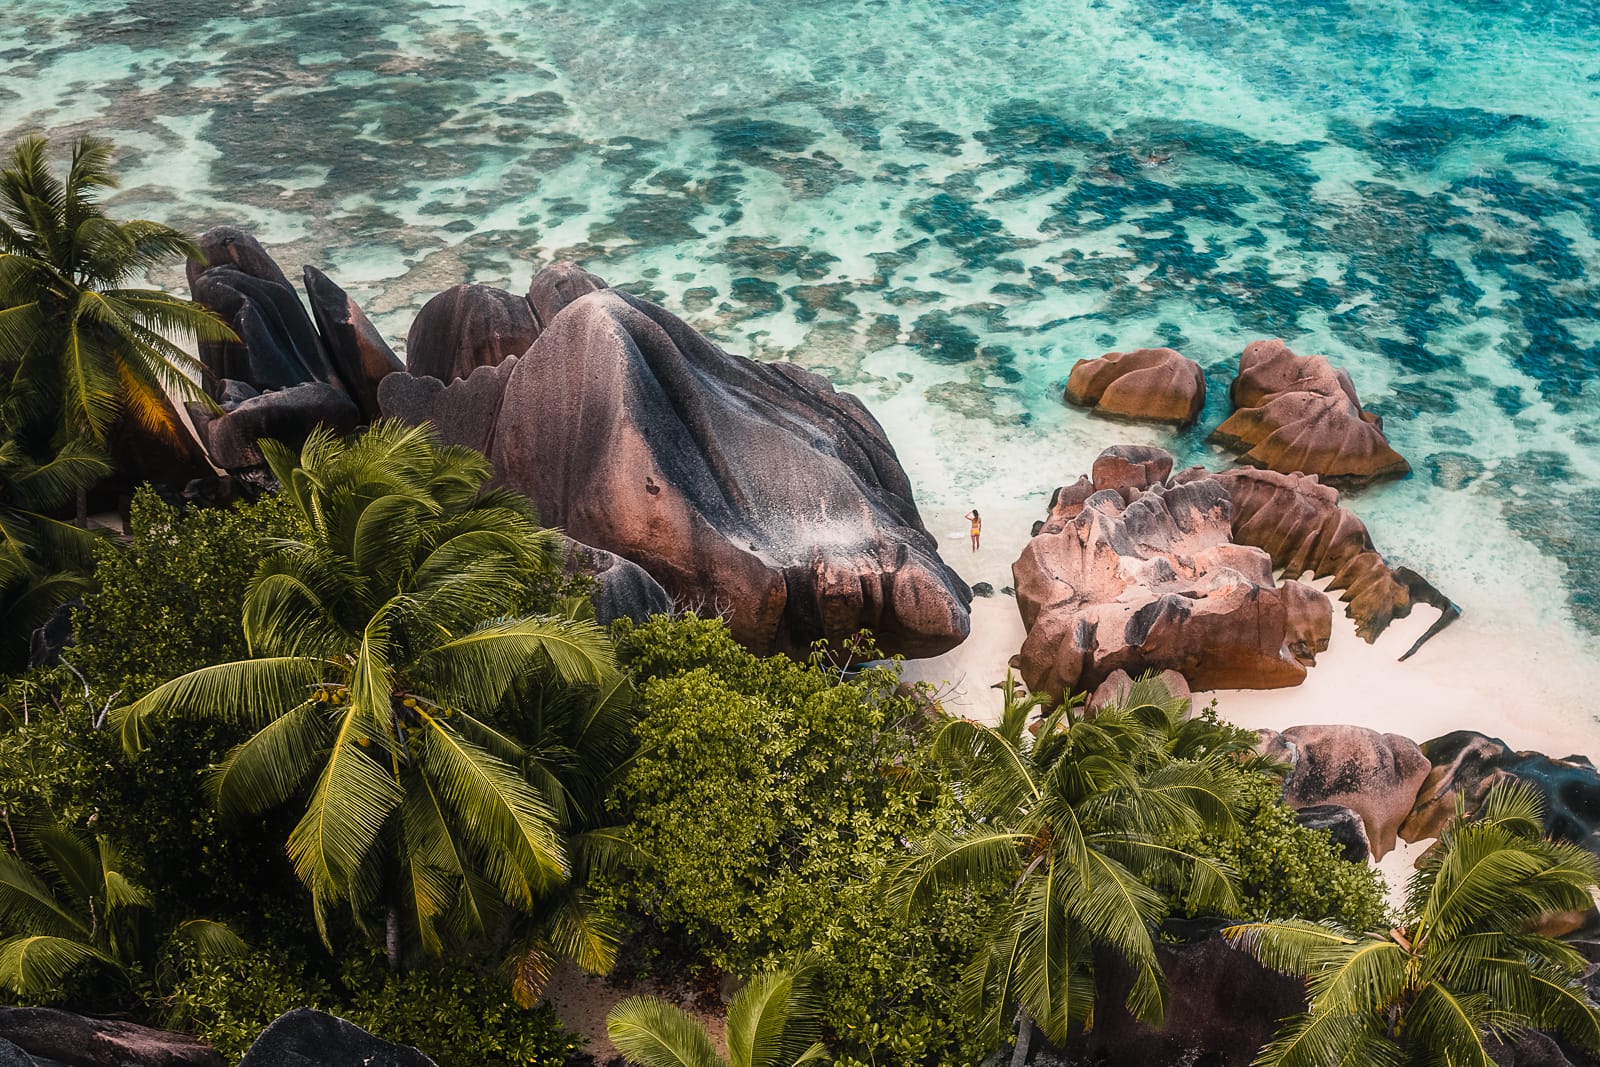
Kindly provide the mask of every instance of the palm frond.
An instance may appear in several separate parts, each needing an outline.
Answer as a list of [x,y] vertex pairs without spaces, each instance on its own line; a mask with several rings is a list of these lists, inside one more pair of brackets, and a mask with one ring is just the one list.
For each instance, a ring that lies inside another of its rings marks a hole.
[[720,1061],[705,1030],[680,1009],[656,998],[634,997],[619,1002],[608,1013],[606,1021],[608,1036],[626,1058],[642,1067],[720,1067]]

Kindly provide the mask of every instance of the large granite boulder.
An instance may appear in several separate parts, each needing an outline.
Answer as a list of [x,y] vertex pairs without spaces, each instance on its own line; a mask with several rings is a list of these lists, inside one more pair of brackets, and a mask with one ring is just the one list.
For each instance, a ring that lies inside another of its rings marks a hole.
[[1291,768],[1284,784],[1284,803],[1297,810],[1322,805],[1339,805],[1356,811],[1363,820],[1373,859],[1380,859],[1393,849],[1399,829],[1408,816],[1431,766],[1428,759],[1411,739],[1351,725],[1296,726],[1282,732],[1262,731],[1262,753]]
[[1400,836],[1410,842],[1437,837],[1455,814],[1458,797],[1471,815],[1497,783],[1513,779],[1531,786],[1543,800],[1546,833],[1559,840],[1571,842],[1600,854],[1600,771],[1584,756],[1573,754],[1559,760],[1535,751],[1513,751],[1503,740],[1465,729],[1423,742],[1420,750],[1432,766],[1416,797],[1413,808],[1400,829]]
[[426,303],[413,322],[407,337],[407,368],[413,376],[432,376],[447,384],[470,375],[476,367],[499,365],[506,357],[520,355],[530,347],[541,331],[526,298],[487,285],[461,284],[439,293]]
[[1272,971],[1215,935],[1218,928],[1192,922],[1179,932],[1189,937],[1181,943],[1157,942],[1156,954],[1169,989],[1165,1025],[1157,1029],[1132,1017],[1124,1006],[1134,978],[1131,969],[1115,953],[1101,952],[1096,957],[1095,1026],[1072,1040],[1073,1061],[1144,1067],[1248,1067],[1285,1018],[1305,1010],[1305,982]]
[[434,1061],[414,1048],[385,1041],[343,1019],[308,1008],[299,1008],[282,1015],[267,1027],[246,1052],[238,1067],[439,1067]]
[[411,421],[430,420],[450,439],[486,448],[501,481],[531,497],[543,521],[561,527],[573,538],[639,563],[676,601],[725,614],[736,637],[753,650],[803,652],[816,639],[842,641],[863,627],[872,630],[886,653],[937,656],[967,636],[970,590],[944,562],[917,512],[908,480],[881,428],[857,399],[795,365],[762,363],[727,354],[671,314],[643,300],[609,289],[587,293],[563,309],[523,355],[446,387],[395,374],[379,388],[383,411]]
[[0,1039],[0,1067],[39,1067],[38,1063],[23,1049],[9,1041],[4,1039]]
[[0,1039],[11,1042],[36,1059],[46,1059],[71,1067],[223,1067],[222,1057],[211,1048],[187,1036],[116,1020],[91,1018],[51,1008],[0,1007]]
[[1204,405],[1206,393],[1204,373],[1197,363],[1168,348],[1108,353],[1098,358],[1078,361],[1071,370],[1065,393],[1067,403],[1092,409],[1097,414],[1126,419],[1188,425],[1197,418]]
[[540,330],[548,328],[558,314],[567,306],[586,294],[608,288],[606,281],[571,262],[559,261],[540,270],[531,281],[526,299]]
[[1307,666],[1294,652],[1309,653],[1327,644],[1322,620],[1332,615],[1327,599],[1309,586],[1292,592],[1274,582],[1271,559],[1262,551],[1231,540],[1231,506],[1226,489],[1213,478],[1129,490],[1130,500],[1115,488],[1098,488],[1066,519],[1068,508],[1052,507],[1052,521],[1027,544],[1013,567],[1014,585],[1027,636],[1020,654],[1021,675],[1031,691],[1059,699],[1064,694],[1093,689],[1115,671],[1176,670],[1196,689],[1284,687],[1302,682]]
[[1243,462],[1285,473],[1300,472],[1322,476],[1323,480],[1355,485],[1409,473],[1409,464],[1387,443],[1380,417],[1363,409],[1347,372],[1333,368],[1325,356],[1297,356],[1280,340],[1255,341],[1242,352],[1239,373],[1229,391],[1234,411],[1211,435],[1211,440],[1241,454]]
[[1414,654],[1421,645],[1461,615],[1458,607],[1417,573],[1405,567],[1392,567],[1375,548],[1364,522],[1339,504],[1339,491],[1310,475],[1241,467],[1214,475],[1227,487],[1233,503],[1233,536],[1236,541],[1264,549],[1287,576],[1297,576],[1309,570],[1318,578],[1333,577],[1328,589],[1341,592],[1347,615],[1355,621],[1358,634],[1372,643],[1394,619],[1407,617],[1418,602],[1440,609],[1441,616],[1400,659]]
[[303,268],[305,288],[316,324],[335,372],[346,393],[355,400],[363,421],[372,422],[380,413],[377,396],[378,385],[387,374],[406,369],[353,298],[317,268],[308,265]]
[[[329,356],[327,347],[286,275],[252,236],[235,227],[217,227],[201,235],[202,262],[191,261],[187,266],[192,297],[230,325],[240,342],[202,342],[198,352],[207,372],[207,387],[221,410],[192,403],[188,411],[214,463],[231,470],[261,463],[255,440],[269,436],[296,446],[318,424],[346,433],[362,420],[363,414]],[[229,383],[241,383],[252,396],[245,396]]]

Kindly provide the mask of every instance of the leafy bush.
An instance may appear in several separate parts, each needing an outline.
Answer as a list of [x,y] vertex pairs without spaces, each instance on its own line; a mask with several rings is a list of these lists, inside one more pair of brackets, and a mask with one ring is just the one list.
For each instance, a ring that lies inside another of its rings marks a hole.
[[1202,842],[1202,850],[1230,865],[1239,873],[1244,919],[1297,917],[1313,921],[1332,921],[1352,931],[1387,927],[1384,886],[1378,871],[1366,864],[1343,860],[1328,833],[1299,825],[1281,797],[1281,783],[1269,774],[1251,775],[1244,788],[1249,809],[1240,821],[1240,835],[1234,839],[1208,838]]
[[296,1007],[313,1007],[341,1016],[383,1039],[419,1048],[443,1067],[560,1067],[581,1042],[562,1029],[547,1006],[525,1011],[514,1004],[504,975],[456,963],[393,975],[378,958],[352,961],[331,981],[316,972],[315,961],[280,952],[259,951],[239,960],[218,963],[179,958],[171,963],[183,974],[167,1000],[166,1024],[191,1031],[210,1043],[227,1060],[235,1063],[265,1027],[282,1014]]
[[893,671],[873,668],[846,682],[833,670],[780,657],[758,658],[737,646],[719,621],[656,618],[641,626],[618,624],[619,656],[632,665],[641,688],[640,754],[620,793],[635,842],[651,859],[626,887],[643,916],[692,940],[715,968],[741,975],[810,952],[822,962],[821,991],[830,1013],[831,1048],[870,1060],[908,1064],[970,1063],[982,1056],[956,1000],[957,977],[974,950],[990,902],[973,893],[951,897],[911,920],[887,899],[885,880],[919,833],[954,819],[955,798],[924,772],[923,711],[917,699],[900,693]]

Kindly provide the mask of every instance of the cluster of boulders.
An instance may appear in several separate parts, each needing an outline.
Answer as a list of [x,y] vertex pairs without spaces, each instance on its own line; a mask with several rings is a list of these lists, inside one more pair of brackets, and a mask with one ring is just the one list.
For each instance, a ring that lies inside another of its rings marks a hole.
[[[1241,355],[1238,373],[1230,387],[1231,415],[1209,435],[1211,441],[1239,453],[1243,464],[1287,474],[1300,473],[1318,476],[1326,483],[1356,486],[1410,472],[1409,463],[1389,445],[1379,416],[1362,408],[1349,375],[1320,355],[1298,356],[1280,339],[1249,343]],[[1204,373],[1196,362],[1168,348],[1109,353],[1074,364],[1066,388],[1065,401],[1113,417],[1188,426],[1200,416],[1206,394]]]
[[1157,447],[1123,445],[1103,450],[1089,474],[1056,491],[1013,568],[1014,588],[1027,635],[1016,664],[1030,690],[1053,697],[1093,689],[1114,671],[1175,670],[1195,689],[1283,687],[1299,683],[1331,637],[1331,606],[1325,594],[1297,579],[1303,574],[1332,578],[1330,589],[1343,590],[1348,612],[1369,642],[1420,601],[1440,607],[1442,616],[1422,641],[1455,618],[1460,611],[1416,573],[1387,565],[1359,519],[1339,505],[1338,491],[1310,476],[1242,468],[1214,474],[1198,466],[1174,473],[1174,457]]
[[192,295],[230,325],[240,340],[200,345],[212,404],[192,404],[189,414],[212,465],[236,475],[260,468],[260,437],[297,445],[318,425],[345,432],[380,416],[431,423],[445,440],[485,451],[501,483],[530,496],[542,520],[573,537],[567,566],[595,578],[597,617],[642,616],[676,604],[726,615],[736,638],[757,652],[805,652],[816,641],[842,642],[869,628],[885,653],[919,657],[947,652],[967,637],[971,591],[943,561],[915,506],[909,481],[882,428],[856,398],[792,364],[767,364],[728,354],[661,307],[618,291],[572,263],[539,270],[524,297],[485,285],[459,285],[428,300],[410,327],[404,366],[351,298],[314,267],[304,269],[311,315],[281,269],[253,237],[230,226],[202,236],[203,261],[188,266]]

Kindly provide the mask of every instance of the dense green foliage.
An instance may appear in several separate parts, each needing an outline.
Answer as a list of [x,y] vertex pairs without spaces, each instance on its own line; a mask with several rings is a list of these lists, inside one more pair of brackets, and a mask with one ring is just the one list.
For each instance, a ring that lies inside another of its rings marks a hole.
[[1386,923],[1386,903],[1381,875],[1367,863],[1352,863],[1342,858],[1328,833],[1299,825],[1292,810],[1282,803],[1282,783],[1268,773],[1247,776],[1241,785],[1244,808],[1239,816],[1238,834],[1203,836],[1195,846],[1198,851],[1213,857],[1237,872],[1240,903],[1237,912],[1239,918],[1262,919],[1293,916],[1315,921],[1331,921],[1351,930],[1377,929]]
[[1309,979],[1309,1012],[1290,1021],[1256,1061],[1262,1067],[1331,1067],[1351,1063],[1492,1067],[1483,1039],[1534,1027],[1557,1031],[1589,1051],[1600,1051],[1600,1012],[1581,981],[1589,965],[1574,947],[1534,932],[1545,916],[1593,909],[1592,889],[1600,878],[1600,859],[1579,847],[1544,838],[1541,801],[1528,786],[1496,785],[1471,822],[1458,815],[1408,883],[1403,922],[1387,932],[1363,935],[1294,918],[1230,928],[1227,935],[1267,965]]
[[905,842],[955,818],[958,806],[949,790],[919,772],[928,755],[923,702],[901,692],[892,670],[874,669],[842,682],[837,671],[780,657],[759,658],[737,646],[720,621],[658,618],[641,627],[622,626],[618,654],[635,669],[641,690],[640,753],[621,791],[621,808],[647,861],[627,885],[632,904],[651,923],[721,971],[747,975],[806,953],[816,958],[830,1044],[836,1052],[883,1064],[967,1064],[986,1053],[960,1009],[952,977],[975,949],[989,901],[981,893],[961,891],[908,922],[887,898],[886,878],[907,854]]
[[829,1059],[823,1045],[815,1039],[821,1006],[817,998],[813,967],[806,964],[794,969],[762,973],[750,979],[729,1003],[725,1027],[727,1059],[716,1054],[710,1034],[698,1022],[676,1006],[654,997],[633,997],[615,1004],[606,1019],[608,1036],[630,1061],[642,1067],[793,1067]]

